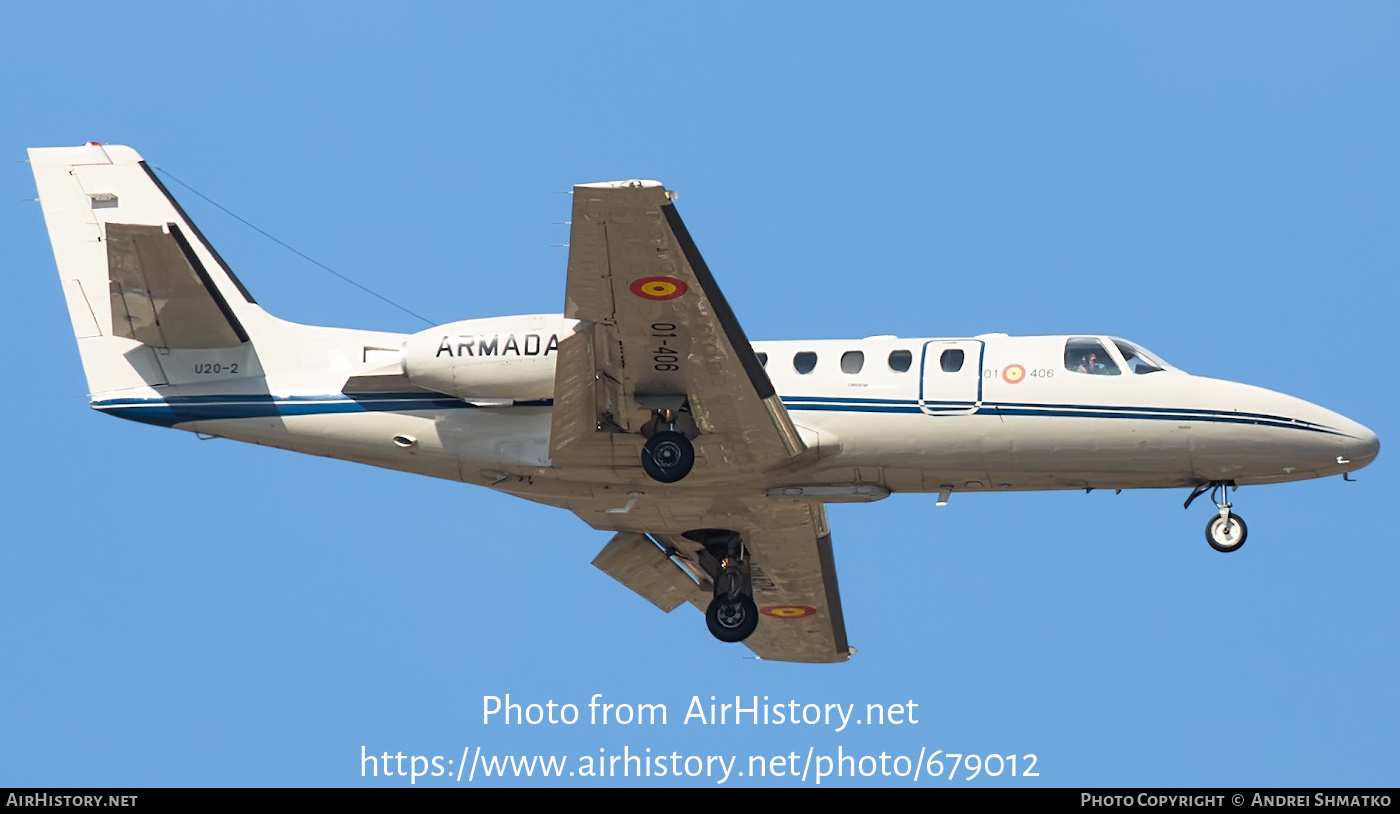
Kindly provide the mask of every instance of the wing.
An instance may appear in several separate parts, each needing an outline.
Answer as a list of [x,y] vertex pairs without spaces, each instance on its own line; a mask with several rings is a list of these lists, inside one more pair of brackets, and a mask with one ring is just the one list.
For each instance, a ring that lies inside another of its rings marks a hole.
[[704,546],[681,531],[661,532],[656,529],[731,529],[739,532],[748,551],[754,600],[760,611],[760,625],[743,643],[763,659],[814,663],[847,661],[851,654],[841,609],[830,531],[822,504],[776,500],[764,497],[740,499],[677,499],[669,496],[651,503],[643,496],[627,514],[590,514],[575,507],[581,517],[596,524],[599,517],[619,518],[615,525],[625,527],[600,554],[593,564],[667,612],[686,602],[703,611],[711,600],[711,576],[715,564]]
[[557,465],[631,466],[639,471],[639,433],[659,408],[675,410],[694,424],[697,465],[691,477],[706,480],[774,468],[807,450],[744,333],[677,214],[669,192],[655,181],[629,181],[575,186],[564,316],[584,322],[581,330],[561,343],[556,369],[555,409],[552,421],[551,456]]
[[[809,452],[677,212],[670,193],[654,180],[576,186],[574,195],[565,316],[582,321],[579,332],[560,343],[557,364],[550,454],[556,467],[603,467],[611,470],[616,482],[594,486],[591,496],[569,500],[569,507],[595,528],[619,531],[594,564],[667,612],[687,602],[702,610],[708,606],[719,566],[715,550],[705,547],[703,530],[731,530],[741,537],[760,624],[744,643],[764,659],[809,662],[845,661],[849,656],[825,511],[820,503],[767,498],[757,476],[789,464]],[[643,430],[665,410],[695,436],[696,468],[681,484],[661,485],[646,480],[639,461]]]

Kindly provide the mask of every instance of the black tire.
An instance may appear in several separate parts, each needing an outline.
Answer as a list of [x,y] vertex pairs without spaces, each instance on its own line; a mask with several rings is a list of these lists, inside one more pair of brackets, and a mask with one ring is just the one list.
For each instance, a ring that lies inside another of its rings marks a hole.
[[674,483],[685,477],[692,469],[695,458],[694,448],[689,439],[683,434],[673,431],[663,431],[655,434],[647,441],[642,452],[641,461],[644,470],[652,479],[662,483]]
[[714,597],[705,613],[707,626],[712,634],[721,641],[729,643],[738,643],[749,637],[757,628],[759,621],[759,612],[751,597],[739,596],[731,598]]
[[1208,542],[1215,550],[1224,553],[1236,551],[1243,545],[1247,537],[1247,527],[1241,516],[1232,513],[1229,517],[1230,523],[1227,529],[1218,514],[1210,518],[1206,526],[1205,535]]

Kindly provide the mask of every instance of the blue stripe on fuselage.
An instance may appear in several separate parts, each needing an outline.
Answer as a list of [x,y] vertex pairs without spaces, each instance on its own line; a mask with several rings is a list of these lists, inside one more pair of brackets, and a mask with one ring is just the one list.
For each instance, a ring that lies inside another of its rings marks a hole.
[[[282,396],[267,395],[171,396],[165,398],[100,400],[92,403],[93,408],[126,419],[166,427],[187,422],[283,416],[323,415],[364,412],[414,412],[470,409],[479,407],[455,398],[419,392]],[[921,413],[925,407],[937,410],[968,410],[981,415],[1195,421],[1255,425],[1345,435],[1335,429],[1289,417],[1255,413],[1189,408],[1027,403],[986,403],[979,405],[965,401],[928,401],[922,407],[917,400],[843,397],[795,396],[781,398],[785,406],[792,411],[892,413]],[[518,403],[514,406],[549,407],[551,399]]]
[[[476,406],[451,397],[416,393],[376,393],[306,396],[238,395],[206,396],[172,396],[162,399],[113,399],[93,402],[93,408],[125,419],[167,427],[184,422],[284,416],[317,415],[363,412],[398,412],[446,410],[468,408]],[[538,403],[531,402],[531,406],[548,406],[548,402]]]

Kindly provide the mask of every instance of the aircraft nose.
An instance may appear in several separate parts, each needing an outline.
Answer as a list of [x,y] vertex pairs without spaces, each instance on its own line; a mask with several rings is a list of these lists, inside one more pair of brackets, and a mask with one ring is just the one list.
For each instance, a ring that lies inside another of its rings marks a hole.
[[1348,422],[1353,425],[1348,433],[1348,440],[1343,444],[1344,450],[1338,463],[1342,464],[1344,459],[1347,464],[1356,468],[1361,468],[1369,464],[1377,457],[1380,445],[1377,435],[1367,427],[1354,422]]
[[[1379,454],[1379,442],[1375,433],[1363,425],[1325,407],[1288,395],[1249,385],[1208,379],[1197,382],[1201,408],[1224,408],[1243,417],[1256,417],[1266,434],[1238,433],[1234,437],[1244,446],[1230,447],[1224,442],[1215,445],[1193,440],[1192,457],[1198,471],[1207,479],[1216,479],[1222,473],[1233,473],[1237,480],[1258,476],[1267,479],[1282,472],[1289,478],[1327,477],[1352,472],[1370,464]],[[1277,430],[1285,427],[1290,431],[1281,435]]]
[[1319,413],[1316,422],[1328,427],[1337,434],[1333,443],[1333,448],[1336,454],[1335,463],[1337,471],[1348,472],[1356,470],[1368,465],[1377,457],[1380,445],[1376,433],[1360,423],[1332,411],[1312,405]]

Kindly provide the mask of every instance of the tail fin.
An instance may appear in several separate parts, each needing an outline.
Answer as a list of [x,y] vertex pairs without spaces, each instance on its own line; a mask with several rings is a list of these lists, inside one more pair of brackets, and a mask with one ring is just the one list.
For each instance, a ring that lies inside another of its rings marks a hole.
[[258,376],[262,373],[245,324],[268,318],[140,156],[130,147],[89,144],[81,147],[29,149],[30,160],[91,395],[166,385]]

